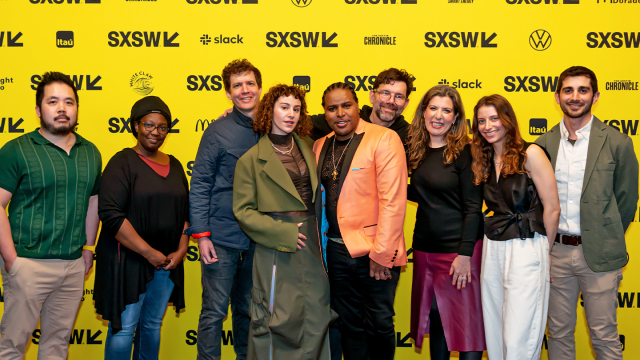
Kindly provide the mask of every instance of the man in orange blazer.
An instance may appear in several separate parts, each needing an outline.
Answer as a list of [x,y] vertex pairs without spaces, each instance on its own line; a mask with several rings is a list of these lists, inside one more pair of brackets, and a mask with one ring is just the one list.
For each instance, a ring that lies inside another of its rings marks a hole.
[[352,87],[344,83],[334,83],[325,90],[322,101],[326,120],[333,132],[315,142],[314,147],[318,164],[318,179],[323,191],[317,191],[316,214],[322,213],[321,240],[328,268],[332,307],[340,316],[338,322],[342,338],[341,342],[345,360],[390,360],[394,358],[395,348],[394,310],[393,303],[401,266],[407,264],[407,259],[403,228],[407,195],[407,171],[405,154],[402,142],[395,132],[386,128],[365,122],[359,118],[359,109],[357,97]]

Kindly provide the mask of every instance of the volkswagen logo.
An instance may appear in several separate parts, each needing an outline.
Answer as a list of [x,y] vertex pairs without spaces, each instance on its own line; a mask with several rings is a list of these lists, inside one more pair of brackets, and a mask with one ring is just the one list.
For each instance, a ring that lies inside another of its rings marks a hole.
[[550,33],[545,30],[540,29],[535,31],[530,35],[529,40],[530,45],[534,50],[539,51],[543,51],[547,49],[551,46],[552,40]]

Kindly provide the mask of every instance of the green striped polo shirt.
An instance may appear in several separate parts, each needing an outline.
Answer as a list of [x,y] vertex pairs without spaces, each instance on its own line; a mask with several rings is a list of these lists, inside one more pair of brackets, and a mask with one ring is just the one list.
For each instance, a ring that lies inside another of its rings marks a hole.
[[0,171],[0,187],[10,192],[12,196],[8,209],[9,220],[13,239],[18,256],[27,258],[72,260],[81,257],[82,247],[86,242],[86,215],[90,196],[97,195],[102,171],[101,155],[96,146],[74,132],[76,140],[69,154],[46,139],[36,130],[7,142],[0,150],[0,159],[2,171]]

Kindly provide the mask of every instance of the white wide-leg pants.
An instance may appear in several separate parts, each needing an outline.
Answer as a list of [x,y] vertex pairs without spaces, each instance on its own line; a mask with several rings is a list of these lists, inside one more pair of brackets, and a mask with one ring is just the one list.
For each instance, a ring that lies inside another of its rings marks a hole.
[[536,233],[534,237],[523,240],[513,239],[506,241],[496,241],[485,238],[483,249],[481,277],[483,314],[486,341],[489,360],[530,360],[539,359],[546,326],[550,283],[549,274],[550,265],[549,258],[549,245],[546,236]]

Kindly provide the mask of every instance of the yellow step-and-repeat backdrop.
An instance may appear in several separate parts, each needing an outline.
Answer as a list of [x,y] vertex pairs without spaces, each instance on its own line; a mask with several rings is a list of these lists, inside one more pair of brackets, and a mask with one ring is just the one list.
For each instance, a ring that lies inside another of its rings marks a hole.
[[[105,164],[118,150],[135,145],[129,120],[131,105],[146,93],[162,97],[173,111],[173,129],[162,150],[180,159],[189,178],[202,131],[232,104],[224,94],[220,70],[232,59],[247,58],[262,70],[264,91],[278,83],[297,83],[307,88],[311,113],[321,113],[321,93],[332,82],[344,81],[356,87],[362,105],[368,104],[368,93],[378,72],[389,67],[405,68],[415,76],[415,89],[404,115],[410,120],[421,95],[440,82],[459,88],[469,118],[479,97],[499,92],[513,103],[525,138],[530,142],[560,121],[562,114],[553,98],[559,72],[572,65],[586,65],[598,74],[601,97],[593,112],[616,129],[631,136],[638,147],[639,126],[638,93],[640,49],[639,0],[0,0],[0,145],[40,126],[34,110],[35,88],[43,72],[56,69],[72,77],[80,91],[79,132],[99,147]],[[160,353],[162,359],[196,358],[197,325],[201,299],[200,271],[197,243],[191,242],[186,259],[186,310],[177,317],[171,308],[165,316]],[[639,359],[640,269],[635,257],[640,251],[640,227],[634,222],[627,233],[630,257],[620,289],[618,314],[621,343],[626,359]],[[86,278],[85,291],[71,339],[69,359],[102,359],[107,326],[95,313],[92,300],[93,272]],[[428,345],[419,353],[408,338],[412,263],[403,270],[396,297],[397,359],[428,359]],[[594,359],[583,309],[580,303],[576,331],[577,359]],[[223,358],[234,359],[230,316],[224,321]],[[405,225],[407,245],[410,249],[416,208],[409,203]],[[25,358],[36,359],[39,335],[36,328]]]

